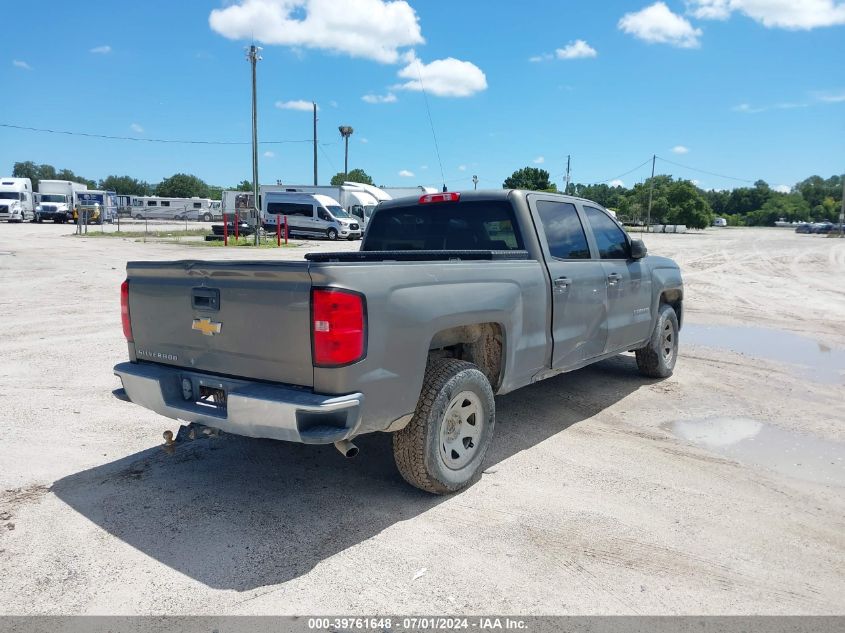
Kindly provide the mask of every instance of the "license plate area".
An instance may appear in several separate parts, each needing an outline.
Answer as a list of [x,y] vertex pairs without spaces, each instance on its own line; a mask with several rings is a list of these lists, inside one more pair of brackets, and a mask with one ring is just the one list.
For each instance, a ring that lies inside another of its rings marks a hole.
[[198,392],[198,398],[195,403],[201,406],[208,406],[221,411],[226,411],[227,399],[226,392],[223,388],[200,385]]

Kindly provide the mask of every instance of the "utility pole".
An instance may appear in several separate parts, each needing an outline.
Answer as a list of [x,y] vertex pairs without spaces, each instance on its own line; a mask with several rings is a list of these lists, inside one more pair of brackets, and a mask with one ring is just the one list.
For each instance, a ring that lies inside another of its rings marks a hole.
[[339,126],[339,131],[341,135],[345,141],[345,149],[344,172],[344,181],[348,176],[348,141],[349,137],[353,134],[353,128],[349,126]]
[[316,102],[312,102],[313,110],[313,172],[314,186],[318,186],[318,151],[317,128],[317,106]]
[[253,179],[253,212],[255,223],[255,245],[259,246],[260,213],[258,207],[259,196],[258,155],[257,112],[257,79],[256,70],[257,62],[263,58],[258,54],[262,49],[253,44],[249,47],[246,59],[250,62],[251,66],[252,86],[252,157]]
[[568,193],[568,189],[570,182],[570,173],[571,155],[567,155],[567,165],[565,179],[565,184],[564,193]]
[[843,190],[842,197],[842,202],[839,219],[840,238],[844,237],[843,236],[843,225],[845,225],[845,174],[843,174],[842,179]]
[[477,186],[478,180],[479,180],[477,175],[473,175],[472,179],[474,186],[474,190],[477,190]]
[[649,191],[648,209],[647,214],[646,232],[650,232],[651,220],[651,215],[653,192],[654,178],[656,155],[653,155],[652,168]]

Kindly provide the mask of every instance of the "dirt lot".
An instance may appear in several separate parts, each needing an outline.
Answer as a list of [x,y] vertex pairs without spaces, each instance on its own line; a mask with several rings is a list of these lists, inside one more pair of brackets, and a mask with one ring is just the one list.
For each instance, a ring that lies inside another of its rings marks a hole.
[[[0,233],[0,612],[18,614],[352,614],[394,613],[631,614],[842,614],[845,591],[845,539],[843,357],[845,346],[845,242],[773,229],[711,229],[702,234],[645,236],[651,251],[678,259],[688,285],[681,355],[675,375],[666,381],[644,380],[629,354],[498,398],[497,433],[482,480],[464,492],[445,499],[428,496],[404,485],[392,464],[388,434],[361,438],[359,458],[347,462],[333,449],[226,437],[183,444],[170,456],[161,449],[161,435],[171,422],[111,396],[118,383],[110,368],[127,356],[119,319],[118,290],[126,259],[255,258],[248,249],[211,249],[106,238],[74,239],[63,225],[2,225]],[[259,257],[298,258],[310,250],[339,248],[322,242],[285,250],[261,250]],[[782,362],[787,343],[796,345],[796,365]]]

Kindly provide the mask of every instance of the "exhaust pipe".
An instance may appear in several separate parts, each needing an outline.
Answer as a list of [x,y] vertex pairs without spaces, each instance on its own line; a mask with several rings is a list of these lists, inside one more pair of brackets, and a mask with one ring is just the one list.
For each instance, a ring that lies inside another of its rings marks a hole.
[[347,458],[353,458],[359,453],[359,449],[356,445],[351,442],[347,440],[341,440],[334,443],[335,448],[343,455]]

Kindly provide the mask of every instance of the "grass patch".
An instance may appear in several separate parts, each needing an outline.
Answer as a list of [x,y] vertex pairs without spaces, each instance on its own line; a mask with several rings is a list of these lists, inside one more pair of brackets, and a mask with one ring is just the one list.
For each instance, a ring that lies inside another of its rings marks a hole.
[[145,237],[150,238],[194,237],[199,236],[203,236],[211,234],[209,230],[205,229],[173,230],[145,231],[122,231],[102,232],[95,228],[89,227],[89,232],[81,234],[81,237],[96,237],[141,238]]
[[[160,240],[160,242],[167,243],[175,243],[195,247],[225,248],[244,247],[249,247],[256,248],[254,236],[241,237],[236,241],[234,237],[230,236],[228,242],[228,246],[224,246],[223,240],[209,241],[199,241],[183,242],[176,240]],[[273,239],[265,238],[261,239],[258,248],[278,248],[275,236]],[[292,243],[285,245],[283,241],[280,248],[294,248],[298,245]]]

